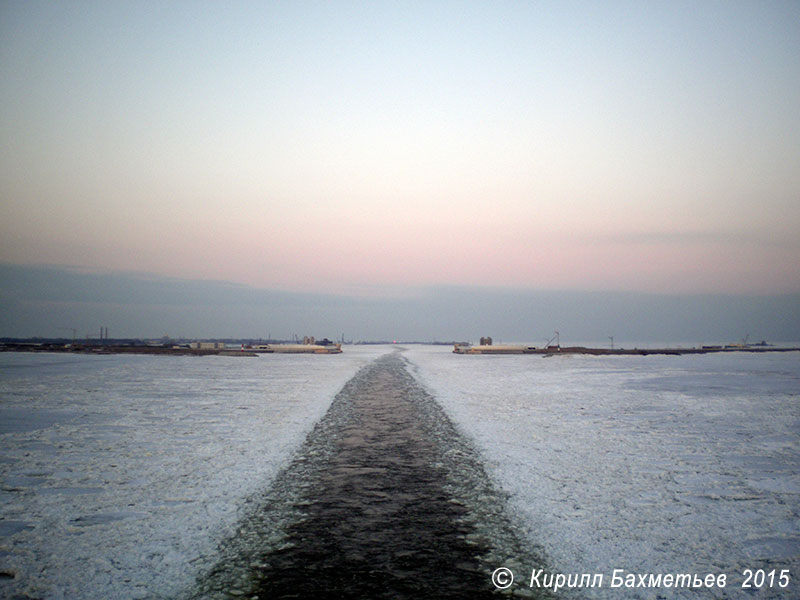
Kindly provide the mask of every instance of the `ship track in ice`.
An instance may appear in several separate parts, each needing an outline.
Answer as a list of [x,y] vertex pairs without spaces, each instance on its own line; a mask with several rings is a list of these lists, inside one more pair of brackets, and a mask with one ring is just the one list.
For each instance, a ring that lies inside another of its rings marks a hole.
[[224,598],[231,594],[275,599],[332,597],[361,599],[488,598],[497,595],[490,578],[494,569],[502,565],[523,572],[544,564],[538,553],[519,534],[506,515],[506,498],[491,484],[476,453],[439,406],[406,369],[406,361],[394,352],[364,367],[336,396],[326,416],[317,424],[293,460],[260,497],[255,498],[235,537],[224,543],[217,567],[199,581],[190,598]]

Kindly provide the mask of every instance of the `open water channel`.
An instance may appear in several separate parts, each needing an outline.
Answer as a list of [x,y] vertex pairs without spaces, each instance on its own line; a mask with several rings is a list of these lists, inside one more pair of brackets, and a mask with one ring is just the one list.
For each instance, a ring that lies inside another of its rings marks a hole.
[[528,565],[542,562],[517,538],[504,513],[505,498],[492,487],[472,447],[457,431],[443,411],[407,371],[400,353],[390,353],[365,367],[338,393],[326,415],[315,427],[289,467],[280,473],[273,485],[256,500],[234,536],[224,544],[223,559],[196,584],[192,598],[243,596],[263,598],[488,598],[498,593],[490,580],[494,568],[523,559]]

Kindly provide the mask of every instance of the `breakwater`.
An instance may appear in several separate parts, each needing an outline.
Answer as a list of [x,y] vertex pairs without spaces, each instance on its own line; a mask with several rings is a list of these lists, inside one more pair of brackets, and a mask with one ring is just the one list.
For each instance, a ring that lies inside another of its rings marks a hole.
[[654,355],[695,355],[715,353],[750,352],[755,353],[800,351],[800,347],[752,346],[738,347],[725,347],[721,346],[682,348],[596,348],[579,346],[567,347],[552,347],[538,348],[533,346],[513,345],[493,345],[473,346],[456,344],[453,350],[454,354],[477,355],[525,354],[549,356],[556,355],[631,355],[639,356]]
[[41,352],[95,354],[141,354],[163,356],[210,356],[214,355],[240,357],[247,356],[251,357],[263,354],[338,354],[342,352],[340,344],[327,346],[290,344],[275,344],[268,346],[263,346],[256,349],[246,347],[242,348],[220,346],[212,348],[181,346],[115,345],[108,344],[94,345],[38,343],[6,343],[0,346],[0,351],[15,352]]

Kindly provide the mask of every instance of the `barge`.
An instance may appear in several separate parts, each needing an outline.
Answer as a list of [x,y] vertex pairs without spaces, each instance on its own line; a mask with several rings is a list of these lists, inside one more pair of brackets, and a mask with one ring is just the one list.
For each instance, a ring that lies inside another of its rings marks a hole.
[[465,344],[455,344],[453,352],[457,354],[529,354],[536,353],[538,349],[534,346],[516,345],[506,345],[500,344],[496,345],[490,344],[471,345]]
[[327,345],[313,344],[264,344],[247,348],[245,350],[256,353],[276,353],[299,354],[335,354],[342,353],[341,344],[331,344]]

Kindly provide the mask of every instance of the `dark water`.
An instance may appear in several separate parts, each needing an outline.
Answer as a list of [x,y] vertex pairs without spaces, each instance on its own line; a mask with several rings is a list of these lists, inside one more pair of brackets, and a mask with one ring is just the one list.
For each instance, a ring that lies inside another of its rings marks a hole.
[[463,439],[435,401],[419,386],[398,353],[381,358],[360,371],[342,390],[291,463],[263,495],[255,499],[235,538],[222,545],[223,560],[199,584],[194,597],[411,599],[430,598],[496,598],[490,575],[495,567],[526,560],[525,569],[542,562],[516,535],[505,513],[505,498],[494,490],[471,446]]

